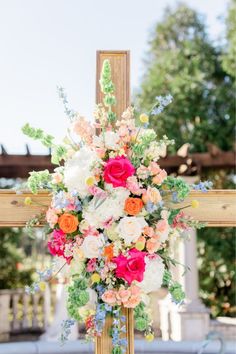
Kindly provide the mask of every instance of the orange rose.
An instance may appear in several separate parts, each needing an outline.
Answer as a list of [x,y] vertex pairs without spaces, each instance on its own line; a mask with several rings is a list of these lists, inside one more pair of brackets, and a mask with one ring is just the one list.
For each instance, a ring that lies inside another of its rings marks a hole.
[[126,199],[124,210],[130,215],[136,215],[140,212],[143,207],[143,203],[141,199],[139,198],[130,198]]
[[108,246],[107,245],[104,249],[104,253],[102,254],[108,259],[106,260],[111,261],[114,256],[113,251],[113,246],[112,244]]
[[76,216],[72,214],[67,213],[64,213],[59,217],[59,221],[58,221],[60,229],[65,233],[72,233],[77,230],[77,229],[79,222]]

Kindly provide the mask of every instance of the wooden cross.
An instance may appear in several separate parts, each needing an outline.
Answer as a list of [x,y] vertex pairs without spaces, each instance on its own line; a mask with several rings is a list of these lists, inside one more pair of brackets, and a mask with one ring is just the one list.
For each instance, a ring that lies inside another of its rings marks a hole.
[[[193,216],[197,220],[205,222],[211,227],[218,226],[236,226],[236,190],[212,190],[205,194],[200,192],[195,191],[191,192],[189,198],[184,202],[182,206],[188,205],[192,199],[197,199],[201,205],[198,209],[186,209],[186,214]],[[51,198],[47,192],[42,192],[37,195],[33,195],[29,193],[17,194],[15,192],[7,190],[0,190],[0,227],[7,226],[17,226],[22,227],[32,216],[41,212],[43,208],[38,204],[45,205],[45,211],[50,204]],[[97,51],[97,58],[96,93],[96,103],[102,102],[102,94],[100,90],[99,79],[103,61],[109,59],[112,70],[112,79],[116,89],[117,104],[115,107],[115,111],[120,118],[122,113],[130,104],[130,58],[129,51]],[[95,350],[96,354],[111,354],[112,347],[108,329],[112,319],[107,319],[102,336],[96,340]],[[133,313],[131,309],[125,309],[127,332],[124,336],[128,339],[127,354],[134,354],[134,334]],[[39,203],[28,206],[24,205],[24,201],[26,197],[31,197],[32,201]]]

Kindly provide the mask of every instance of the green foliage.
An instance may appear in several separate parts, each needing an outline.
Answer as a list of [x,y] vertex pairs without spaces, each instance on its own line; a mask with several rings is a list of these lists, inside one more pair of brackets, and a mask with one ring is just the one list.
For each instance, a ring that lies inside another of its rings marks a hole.
[[42,171],[37,171],[39,172],[34,171],[30,172],[30,176],[28,179],[28,187],[31,191],[31,192],[35,194],[41,189],[46,189],[48,188],[48,184],[51,179],[51,178],[50,174],[48,170],[44,170]]
[[171,176],[168,176],[165,180],[163,185],[165,186],[163,187],[170,191],[176,193],[176,200],[179,201],[184,200],[188,195],[190,191],[190,188],[188,184],[181,178],[175,178]]
[[134,325],[137,330],[142,331],[147,330],[149,326],[149,323],[150,321],[147,313],[146,310],[145,304],[143,302],[139,302],[141,303],[134,309],[134,315],[135,323]]
[[22,288],[28,283],[32,282],[32,276],[33,270],[19,270],[19,265],[23,262],[25,258],[25,254],[19,243],[23,236],[22,229],[10,228],[0,228],[0,270],[1,268],[0,277],[0,289],[11,289]]
[[51,162],[54,164],[59,165],[61,160],[65,158],[67,150],[64,145],[58,145],[54,144],[54,137],[48,134],[44,133],[42,129],[32,128],[27,122],[22,128],[22,132],[27,136],[35,140],[39,140],[42,144],[44,146],[48,148],[52,148],[52,155]]
[[109,122],[109,123],[113,123],[116,119],[116,115],[113,111],[112,113],[112,108],[116,103],[116,99],[114,95],[115,88],[111,78],[111,68],[109,60],[104,60],[101,75],[100,81],[101,90],[104,94],[104,98],[103,100],[104,104],[108,109],[107,117]]
[[44,146],[49,148],[53,146],[53,143],[54,137],[48,134],[45,134],[42,129],[38,129],[31,127],[27,122],[22,128],[22,132],[27,136],[35,140],[40,140],[41,142]]
[[234,136],[234,92],[233,77],[226,73],[222,65],[221,55],[222,51],[219,47],[215,47],[208,38],[202,17],[195,11],[180,3],[175,9],[166,9],[163,20],[155,26],[150,43],[150,48],[146,63],[146,72],[143,78],[140,91],[138,95],[139,106],[148,111],[153,104],[156,96],[163,95],[170,93],[174,98],[172,103],[163,114],[153,118],[150,123],[156,129],[159,138],[164,134],[176,141],[175,149],[190,141],[192,151],[201,152],[207,150],[207,143],[214,143],[224,150],[228,150],[232,148]]
[[83,306],[86,305],[89,300],[89,294],[87,290],[87,283],[85,279],[75,279],[72,285],[68,287],[68,298],[67,307],[69,315],[76,320],[81,321],[81,318],[78,312],[78,308]]
[[[164,113],[152,119],[150,123],[156,129],[159,139],[164,134],[176,141],[176,150],[186,142],[190,142],[192,151],[202,152],[207,150],[207,144],[212,143],[218,146],[223,150],[231,150],[233,146],[234,134],[235,101],[234,96],[236,64],[235,58],[236,42],[236,29],[235,25],[236,7],[236,0],[231,0],[226,21],[226,44],[224,48],[214,44],[208,38],[205,24],[201,16],[186,5],[180,4],[175,8],[167,8],[163,18],[154,29],[150,43],[150,48],[146,63],[146,70],[138,97],[140,107],[145,108],[148,112],[153,105],[156,96],[170,94],[174,97],[172,104],[168,106]],[[210,228],[198,231],[198,240],[200,283],[200,295],[206,305],[210,307],[213,316],[222,315],[233,315],[235,311],[235,302],[236,294],[234,282],[235,274],[235,234],[232,228],[223,229]],[[208,179],[213,181],[214,188],[233,188],[229,176],[235,173],[232,171],[212,170],[199,177],[203,180]],[[172,187],[170,178],[168,184]],[[172,152],[176,151],[172,147]]]
[[228,74],[234,77],[235,77],[236,73],[236,27],[235,23],[236,15],[236,0],[231,0],[229,6],[228,15],[226,21],[226,36],[227,42],[226,46],[225,51],[222,57],[223,61],[223,67]]

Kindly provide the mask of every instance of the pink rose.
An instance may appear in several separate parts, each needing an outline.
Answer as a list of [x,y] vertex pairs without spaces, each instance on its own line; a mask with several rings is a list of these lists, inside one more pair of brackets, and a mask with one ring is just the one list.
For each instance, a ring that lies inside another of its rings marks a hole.
[[110,183],[115,187],[121,187],[119,186],[125,187],[126,185],[127,178],[131,176],[135,173],[135,168],[127,158],[123,156],[118,156],[114,158],[110,158],[107,162],[105,166],[104,173],[104,178],[105,182]]
[[130,249],[128,253],[128,257],[126,257],[122,254],[117,257],[113,258],[112,262],[116,263],[117,267],[115,271],[116,276],[125,280],[131,285],[132,281],[136,280],[140,282],[143,280],[143,277],[145,269],[145,261],[144,259],[146,255],[146,252],[142,252],[137,250],[137,249],[132,248],[134,249]]

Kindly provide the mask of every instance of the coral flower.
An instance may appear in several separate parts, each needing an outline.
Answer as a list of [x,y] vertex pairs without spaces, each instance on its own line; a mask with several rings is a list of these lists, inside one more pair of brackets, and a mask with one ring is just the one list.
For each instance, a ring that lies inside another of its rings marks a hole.
[[60,229],[65,233],[70,234],[68,233],[72,233],[76,231],[79,223],[78,219],[75,215],[68,213],[64,213],[59,217],[59,221],[58,221]]
[[141,199],[139,198],[128,198],[125,203],[125,205],[124,210],[128,213],[126,214],[132,215],[136,215],[140,212],[143,207],[143,203]]

